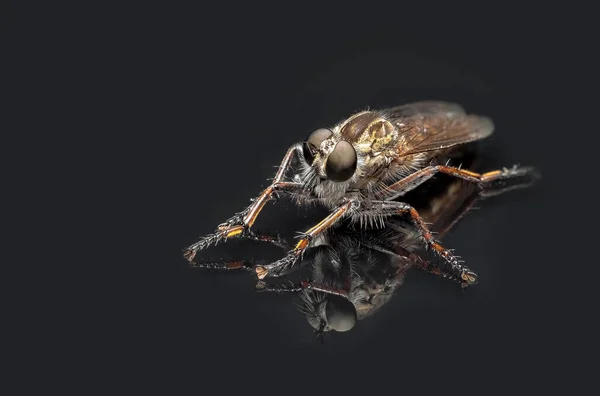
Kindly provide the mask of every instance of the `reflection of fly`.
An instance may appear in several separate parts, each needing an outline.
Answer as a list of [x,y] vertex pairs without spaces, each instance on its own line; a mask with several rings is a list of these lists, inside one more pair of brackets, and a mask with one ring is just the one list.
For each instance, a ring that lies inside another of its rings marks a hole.
[[288,271],[297,263],[312,240],[345,217],[364,225],[384,227],[386,217],[397,215],[406,216],[420,237],[423,244],[444,260],[455,274],[468,284],[475,284],[478,278],[449,251],[433,238],[432,233],[417,210],[407,203],[394,201],[439,173],[462,179],[477,185],[483,190],[525,184],[537,178],[532,168],[515,167],[481,174],[437,163],[436,159],[459,145],[488,137],[493,131],[492,121],[485,117],[466,114],[458,104],[428,101],[414,103],[380,111],[370,110],[357,113],[329,129],[319,129],[311,133],[304,142],[296,144],[289,148],[271,184],[248,207],[219,226],[216,232],[189,246],[183,255],[192,262],[197,251],[224,239],[239,236],[254,237],[250,229],[267,201],[281,193],[289,194],[300,204],[316,201],[331,209],[331,214],[316,225],[303,233],[294,248],[283,258],[273,263],[254,268],[259,280],[268,275],[277,277]]

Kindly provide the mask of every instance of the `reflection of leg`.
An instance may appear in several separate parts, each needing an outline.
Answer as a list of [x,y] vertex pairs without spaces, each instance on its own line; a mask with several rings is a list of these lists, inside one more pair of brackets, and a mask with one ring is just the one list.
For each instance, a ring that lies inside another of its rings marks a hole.
[[292,247],[278,234],[274,236],[263,233],[258,233],[250,229],[248,229],[246,233],[240,235],[241,238],[248,239],[256,241],[272,243],[274,245],[283,249],[289,249]]
[[539,174],[532,168],[528,167],[519,167],[515,166],[509,169],[497,170],[481,174],[454,167],[442,165],[435,165],[426,167],[417,171],[389,186],[386,190],[389,191],[389,195],[384,199],[392,200],[401,196],[422,184],[438,173],[444,174],[465,180],[465,181],[479,185],[483,191],[493,191],[494,195],[513,189],[527,186],[531,184],[539,178]]
[[398,266],[399,268],[395,278],[401,278],[410,268],[414,266],[424,271],[435,275],[439,277],[453,281],[460,284],[463,288],[468,286],[468,282],[458,277],[452,272],[445,268],[441,268],[424,259],[415,253],[411,252],[400,246],[395,246],[392,248],[385,247],[380,245],[367,242],[362,244],[369,248],[392,256],[401,261]]
[[[242,269],[254,272],[254,263],[250,260],[245,260],[229,261],[223,260],[221,261],[208,261],[202,262],[190,261],[190,268],[200,268],[212,270],[225,271],[238,270]],[[248,233],[241,236],[241,238],[249,239],[257,241],[274,243],[273,244],[284,249],[289,250],[290,246],[289,244],[277,235],[275,237],[261,233],[257,233],[248,229]]]
[[289,148],[273,180],[272,184],[263,191],[257,198],[253,200],[251,205],[241,212],[235,215],[225,222],[218,226],[217,231],[213,234],[208,235],[184,250],[184,257],[189,261],[193,260],[197,251],[205,248],[222,240],[244,234],[253,224],[266,203],[278,191],[293,191],[301,195],[303,192],[303,184],[294,182],[284,182],[283,179],[292,162],[295,152],[299,150],[300,146],[296,145]]
[[251,261],[247,260],[240,260],[236,261],[217,261],[195,262],[191,262],[190,265],[191,268],[200,268],[212,270],[224,271],[245,270],[252,271],[254,266]]
[[304,233],[302,235],[299,241],[294,248],[294,249],[289,252],[287,256],[271,264],[263,266],[256,266],[256,273],[259,279],[263,279],[266,275],[275,276],[279,276],[291,269],[301,257],[306,249],[307,249],[312,239],[326,230],[334,224],[345,215],[351,208],[354,203],[353,201],[347,201],[319,223]]
[[374,201],[375,208],[379,210],[384,214],[408,214],[412,223],[419,233],[427,248],[430,248],[450,266],[449,272],[453,274],[468,284],[473,284],[477,283],[477,275],[464,265],[453,254],[434,239],[432,234],[415,208],[405,203],[390,201]]
[[277,285],[269,285],[263,281],[259,281],[256,286],[256,289],[260,291],[264,291],[282,293],[292,293],[299,292],[303,290],[312,290],[322,292],[329,294],[347,297],[349,291],[341,289],[337,289],[322,285],[316,284],[309,281],[305,280],[298,283],[287,284]]

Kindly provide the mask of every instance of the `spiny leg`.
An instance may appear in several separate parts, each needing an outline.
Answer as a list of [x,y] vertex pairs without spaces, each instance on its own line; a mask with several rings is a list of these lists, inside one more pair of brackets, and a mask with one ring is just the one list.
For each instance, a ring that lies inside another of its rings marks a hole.
[[[217,243],[220,238],[225,240],[229,237],[237,237],[241,239],[247,239],[262,242],[267,242],[283,249],[289,249],[290,246],[279,234],[273,235],[262,233],[258,233],[246,227],[242,232],[227,236],[219,235],[219,232],[208,236],[195,243],[184,250],[184,257],[192,264],[197,251],[205,248],[212,243]],[[214,241],[205,241],[210,238],[218,238]],[[206,246],[202,244],[206,242]]]
[[[438,238],[440,238],[456,225],[459,220],[470,210],[474,207],[475,203],[480,200],[499,195],[515,189],[529,186],[540,177],[536,171],[530,168],[521,168],[528,169],[521,174],[516,174],[503,179],[492,179],[479,185],[480,189],[472,192],[464,201],[458,211],[452,217],[452,221],[442,227],[438,228],[437,233]],[[500,172],[511,172],[518,169],[514,166],[512,170],[505,169]]]
[[374,208],[380,211],[382,215],[401,214],[408,214],[414,226],[416,227],[427,247],[432,250],[450,265],[449,272],[469,285],[477,283],[477,275],[459,261],[453,254],[434,239],[431,232],[421,217],[416,209],[406,203],[390,201],[373,201]]
[[[431,201],[432,205],[427,207],[426,211],[421,213],[422,217],[434,225],[432,230],[435,230],[438,238],[442,238],[465,214],[471,210],[478,201],[510,191],[514,189],[528,186],[540,176],[534,171],[524,172],[523,177],[515,177],[509,178],[507,183],[487,183],[483,186],[472,183],[463,183],[464,180],[460,178],[455,178],[446,190],[441,196],[436,196],[434,201]],[[453,210],[446,210],[447,206]],[[444,209],[440,210],[440,204]]]
[[460,284],[463,289],[470,285],[470,283],[464,279],[458,276],[454,273],[438,266],[424,259],[417,254],[409,251],[401,247],[396,247],[396,253],[402,256],[407,258],[418,268],[428,273],[432,274],[441,278],[450,280],[456,283]]
[[424,271],[437,276],[443,279],[447,279],[460,284],[462,288],[466,288],[469,284],[464,280],[453,273],[444,268],[441,268],[424,259],[415,253],[411,252],[400,246],[396,246],[392,249],[379,245],[367,242],[362,244],[372,249],[398,258],[404,260],[408,260],[410,264],[402,266],[397,275],[398,277],[402,277],[407,270],[413,266],[414,266]]
[[259,279],[262,279],[268,275],[273,276],[279,276],[291,269],[302,256],[304,252],[308,247],[312,239],[326,230],[347,214],[354,204],[354,201],[348,200],[315,226],[303,233],[299,241],[294,248],[289,252],[287,256],[271,264],[263,266],[257,266],[255,270]]
[[216,232],[204,237],[184,250],[184,257],[192,263],[197,251],[205,248],[220,241],[229,238],[248,234],[248,231],[265,205],[277,191],[293,191],[299,194],[303,194],[303,184],[295,182],[284,182],[283,179],[292,162],[295,153],[302,148],[298,144],[289,148],[270,186],[265,189],[256,199],[252,200],[252,204],[242,211],[238,213],[225,222],[219,225]]
[[[484,192],[482,195],[496,195],[512,189],[525,187],[530,185],[540,177],[534,168],[526,167],[519,167],[505,168],[501,170],[490,171],[482,174],[454,167],[443,165],[435,165],[426,167],[417,171],[387,187],[388,195],[384,200],[393,200],[414,189],[425,182],[438,173],[440,173],[459,178],[471,183],[477,184]],[[489,194],[485,193],[489,190]]]

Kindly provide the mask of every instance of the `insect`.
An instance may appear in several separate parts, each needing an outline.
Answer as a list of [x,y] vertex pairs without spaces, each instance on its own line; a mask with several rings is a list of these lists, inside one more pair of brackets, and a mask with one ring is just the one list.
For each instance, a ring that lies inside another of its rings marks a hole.
[[255,266],[254,271],[259,279],[280,276],[288,272],[298,264],[309,245],[325,231],[346,219],[363,227],[382,228],[386,226],[386,219],[392,216],[406,217],[423,245],[444,261],[452,273],[468,285],[477,284],[477,275],[440,243],[436,240],[417,209],[399,199],[437,174],[443,174],[466,181],[484,190],[521,185],[537,179],[538,175],[533,168],[516,166],[482,173],[478,173],[440,163],[436,159],[448,154],[461,145],[488,137],[493,133],[494,125],[488,117],[466,113],[459,104],[437,101],[423,101],[381,110],[367,110],[359,112],[331,127],[318,129],[309,134],[305,140],[291,146],[284,157],[270,185],[255,198],[249,206],[218,226],[215,232],[202,238],[184,250],[184,257],[192,263],[197,251],[232,237],[244,237],[262,239],[250,229],[267,202],[285,193],[300,205],[315,202],[330,208],[330,214],[317,224],[300,234],[298,241],[286,256],[270,264]]

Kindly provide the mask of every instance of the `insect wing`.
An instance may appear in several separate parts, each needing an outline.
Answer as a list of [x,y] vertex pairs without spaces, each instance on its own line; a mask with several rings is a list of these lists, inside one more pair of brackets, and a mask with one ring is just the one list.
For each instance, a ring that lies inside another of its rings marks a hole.
[[400,156],[442,149],[482,139],[492,135],[494,128],[493,122],[488,117],[469,114],[466,114],[463,108],[457,104],[435,101],[424,101],[395,107],[385,111],[384,116],[401,129],[402,135],[399,151]]

